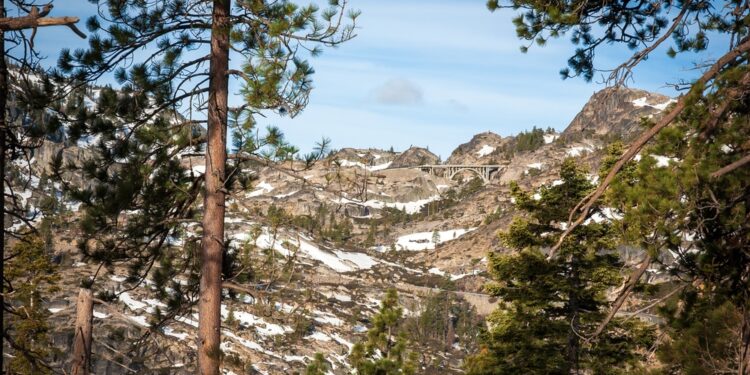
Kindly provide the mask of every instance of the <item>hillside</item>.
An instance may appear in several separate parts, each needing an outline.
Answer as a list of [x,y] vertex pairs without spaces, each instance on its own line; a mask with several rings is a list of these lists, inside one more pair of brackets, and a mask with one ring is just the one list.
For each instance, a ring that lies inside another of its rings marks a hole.
[[[558,181],[557,171],[564,158],[574,157],[590,169],[593,181],[605,146],[613,140],[629,140],[639,128],[641,118],[658,117],[670,102],[668,97],[633,89],[606,90],[596,93],[562,133],[538,129],[520,135],[503,137],[491,132],[478,134],[452,152],[445,164],[503,165],[487,185],[467,171],[452,179],[431,175],[413,167],[438,163],[438,158],[427,149],[414,147],[401,152],[344,147],[306,169],[302,162],[272,164],[246,162],[241,168],[252,170],[253,178],[247,187],[233,186],[228,204],[226,240],[229,252],[247,254],[257,279],[228,283],[222,308],[225,367],[235,373],[275,374],[301,372],[318,351],[331,361],[335,375],[351,372],[346,357],[353,344],[362,339],[386,289],[394,286],[400,293],[407,317],[417,318],[424,309],[429,298],[444,290],[468,302],[466,313],[479,319],[491,312],[497,301],[481,292],[486,279],[486,253],[505,251],[496,234],[507,227],[516,211],[508,193],[511,180],[531,189]],[[190,307],[163,326],[150,328],[151,315],[164,305],[153,286],[153,270],[142,284],[128,278],[125,264],[100,269],[75,249],[79,204],[57,193],[61,202],[59,229],[55,234],[53,256],[61,258],[62,290],[44,298],[57,328],[53,334],[55,346],[68,347],[72,339],[76,288],[81,278],[97,274],[96,290],[112,292],[115,299],[95,306],[95,353],[105,353],[122,361],[119,367],[100,358],[95,361],[95,373],[122,374],[160,368],[172,373],[194,373],[196,310]],[[54,155],[61,151],[65,160],[81,160],[94,152],[91,139],[72,143],[62,139],[48,139],[29,163],[15,164],[15,188],[34,221],[41,224],[42,216],[30,214],[42,210],[42,201],[61,188],[47,183],[45,173]],[[442,345],[424,346],[424,364],[438,373],[460,373],[461,362],[477,339],[467,334]],[[150,331],[149,344],[162,350],[158,357],[142,353],[127,360],[111,353],[126,352],[130,343]],[[169,245],[173,249],[186,249],[202,232],[196,223],[184,223]],[[205,173],[203,156],[186,155],[180,159],[183,167],[195,174]],[[89,183],[71,173],[69,182],[81,185]],[[21,228],[19,221],[6,222],[4,226]],[[173,281],[188,285],[196,280],[182,279]]]

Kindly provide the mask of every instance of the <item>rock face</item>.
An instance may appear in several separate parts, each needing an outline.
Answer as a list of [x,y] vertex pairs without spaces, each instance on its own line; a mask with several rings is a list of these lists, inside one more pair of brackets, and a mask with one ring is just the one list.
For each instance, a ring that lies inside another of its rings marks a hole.
[[435,154],[424,148],[418,147],[411,147],[396,157],[390,167],[393,168],[398,168],[413,167],[428,164],[437,164],[439,159]]
[[468,142],[460,145],[453,151],[447,161],[448,164],[489,164],[498,162],[500,152],[504,145],[508,144],[511,138],[504,138],[497,134],[490,132],[484,132],[476,135]]
[[566,140],[579,140],[586,137],[612,135],[618,138],[628,139],[639,132],[641,118],[652,118],[659,115],[674,100],[666,96],[641,90],[624,88],[608,88],[595,93],[562,134],[562,138]]

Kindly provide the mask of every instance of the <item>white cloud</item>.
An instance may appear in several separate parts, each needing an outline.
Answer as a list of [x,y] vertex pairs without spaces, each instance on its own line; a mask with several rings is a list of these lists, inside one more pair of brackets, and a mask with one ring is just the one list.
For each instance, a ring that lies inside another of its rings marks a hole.
[[390,79],[382,85],[373,90],[373,97],[377,103],[389,105],[418,105],[422,103],[423,99],[423,93],[421,87],[406,79]]

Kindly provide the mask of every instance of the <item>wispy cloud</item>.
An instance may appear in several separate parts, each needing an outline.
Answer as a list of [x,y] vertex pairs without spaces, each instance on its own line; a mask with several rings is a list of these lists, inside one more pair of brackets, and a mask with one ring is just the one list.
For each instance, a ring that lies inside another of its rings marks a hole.
[[413,106],[421,104],[423,101],[423,90],[416,84],[406,79],[391,79],[373,90],[372,95],[375,101],[380,104],[391,105],[402,105]]

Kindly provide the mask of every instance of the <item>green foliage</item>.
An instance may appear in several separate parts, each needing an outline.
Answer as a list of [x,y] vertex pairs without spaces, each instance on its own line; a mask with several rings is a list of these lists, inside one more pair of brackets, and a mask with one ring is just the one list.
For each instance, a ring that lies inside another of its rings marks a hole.
[[[606,291],[620,285],[622,264],[615,251],[617,238],[612,225],[605,220],[577,227],[566,239],[555,257],[549,260],[544,251],[557,241],[562,231],[559,223],[566,222],[569,212],[593,187],[584,174],[570,158],[562,164],[560,175],[563,183],[555,186],[540,188],[538,200],[514,183],[511,188],[517,206],[529,215],[525,218],[516,217],[507,232],[500,233],[501,242],[516,251],[510,255],[489,254],[489,271],[494,282],[486,286],[487,291],[502,300],[499,308],[488,317],[490,328],[483,341],[479,353],[465,360],[468,374],[555,374],[586,373],[601,374],[626,373],[633,370],[642,358],[643,351],[652,341],[651,331],[636,321],[626,321],[616,318],[596,341],[588,343],[580,339],[591,334],[609,309]],[[594,207],[594,212],[600,212],[600,207]]]
[[48,365],[58,353],[53,347],[49,333],[52,328],[48,323],[49,312],[45,307],[43,297],[58,290],[59,277],[56,273],[57,269],[46,252],[44,241],[30,234],[24,240],[13,245],[8,255],[11,258],[6,261],[3,288],[5,306],[3,311],[4,341],[10,346],[9,357],[5,357],[10,374],[53,374],[53,369]]
[[372,327],[367,331],[367,341],[355,344],[349,356],[350,363],[360,375],[379,375],[416,374],[415,359],[416,353],[408,351],[408,340],[404,332],[400,329],[402,316],[402,309],[398,303],[398,296],[395,289],[389,289],[382,300],[380,310],[372,319]]
[[235,331],[240,328],[240,323],[238,319],[236,318],[234,305],[230,305],[227,315],[227,317],[224,322],[225,325]]
[[[326,154],[330,141],[324,138],[310,155],[300,157],[297,149],[288,143],[278,128],[271,126],[262,129],[256,121],[259,112],[268,110],[295,116],[307,103],[312,87],[312,68],[304,57],[318,45],[332,46],[352,38],[357,12],[345,13],[344,4],[332,3],[322,10],[313,5],[299,6],[290,1],[249,1],[231,2],[231,17],[226,25],[230,45],[218,52],[210,47],[213,25],[210,4],[193,4],[180,0],[155,2],[108,0],[97,0],[98,14],[87,21],[89,33],[87,49],[62,50],[53,79],[69,84],[65,101],[54,103],[53,111],[65,119],[68,131],[66,143],[85,145],[91,153],[84,158],[63,164],[62,152],[53,161],[55,179],[65,185],[66,193],[81,205],[79,248],[84,256],[109,268],[119,265],[128,266],[131,281],[142,280],[152,273],[157,294],[168,300],[166,311],[156,311],[160,317],[173,316],[198,293],[199,229],[193,224],[203,218],[197,209],[203,197],[206,163],[187,156],[204,150],[207,132],[204,119],[207,97],[221,96],[223,88],[208,78],[215,62],[226,59],[238,62],[242,69],[222,72],[239,81],[244,99],[243,105],[228,110],[226,122],[218,126],[224,136],[232,134],[234,158],[222,166],[224,189],[246,188],[253,181],[248,171],[258,166],[258,160],[287,161],[301,158],[306,165]],[[248,279],[254,275],[239,275],[251,269],[233,264],[248,260],[247,254],[235,254],[225,245],[222,269],[224,279]],[[98,88],[96,103],[91,103],[92,93],[86,85],[113,74],[117,85]],[[189,282],[186,286],[175,282],[177,274],[188,274]]]
[[533,151],[544,145],[544,135],[550,132],[534,126],[531,131],[523,131],[515,136],[515,144],[513,149],[513,153],[529,151]]
[[743,319],[741,311],[730,302],[711,301],[698,293],[692,292],[682,297],[682,303],[672,302],[662,308],[662,314],[670,318],[666,330],[668,337],[656,353],[664,367],[658,373],[696,375],[714,373],[738,373],[740,358],[738,354],[742,349],[741,338]]
[[428,371],[439,373],[445,364],[442,360],[445,354],[457,349],[467,353],[474,353],[477,349],[480,335],[484,332],[484,322],[469,303],[449,292],[441,291],[427,299],[419,315],[405,319],[403,329],[412,340],[413,345],[419,352],[427,354],[421,357],[429,359],[420,363],[420,367],[424,367]]
[[432,243],[436,245],[440,243],[440,234],[438,230],[436,229],[432,232],[431,239]]
[[330,364],[326,360],[323,354],[318,352],[314,356],[312,361],[307,366],[305,371],[305,375],[325,375],[331,368]]
[[672,37],[675,45],[666,52],[671,56],[681,52],[694,52],[706,50],[709,40],[707,34],[714,32],[729,34],[743,30],[745,13],[741,16],[736,16],[729,8],[734,7],[733,2],[727,2],[727,8],[712,6],[702,2],[682,2],[676,3],[669,1],[645,2],[634,4],[626,2],[596,1],[592,2],[580,0],[565,2],[538,0],[487,0],[487,7],[492,11],[501,8],[510,8],[520,11],[513,20],[517,36],[530,43],[521,47],[521,51],[526,52],[531,44],[535,43],[543,47],[549,39],[569,35],[571,41],[576,47],[575,52],[568,60],[568,67],[560,71],[563,78],[581,76],[589,82],[596,71],[593,60],[598,47],[615,43],[634,49],[653,43],[671,26],[675,13],[669,13],[675,9],[687,11],[686,17],[678,19]]
[[[679,296],[679,308],[668,308],[664,311],[672,344],[662,346],[658,355],[678,372],[699,373],[707,366],[717,365],[719,369],[740,362],[742,349],[721,347],[713,338],[729,337],[736,342],[750,342],[750,331],[736,330],[733,339],[730,332],[738,319],[745,324],[750,321],[748,310],[750,303],[750,254],[747,250],[750,245],[750,224],[747,219],[750,208],[750,169],[745,166],[719,176],[711,174],[747,155],[747,135],[750,131],[750,108],[746,97],[742,100],[727,100],[725,89],[735,87],[739,78],[750,71],[746,65],[725,70],[716,82],[716,91],[706,95],[691,95],[686,108],[675,122],[658,134],[650,145],[642,150],[640,160],[629,162],[610,187],[605,199],[623,213],[622,231],[629,243],[645,248],[656,260],[656,264],[686,284]],[[622,150],[622,146],[614,145],[608,166]],[[727,112],[718,116],[712,109],[725,104]],[[700,364],[689,358],[693,354],[709,359]],[[701,326],[712,327],[710,331],[702,330]]]
[[291,335],[292,340],[301,340],[305,337],[313,333],[315,329],[314,321],[303,314],[295,314],[293,321],[293,332]]
[[497,206],[496,210],[489,214],[484,218],[483,223],[485,225],[487,225],[496,221],[497,220],[499,220],[502,214],[502,208]]

